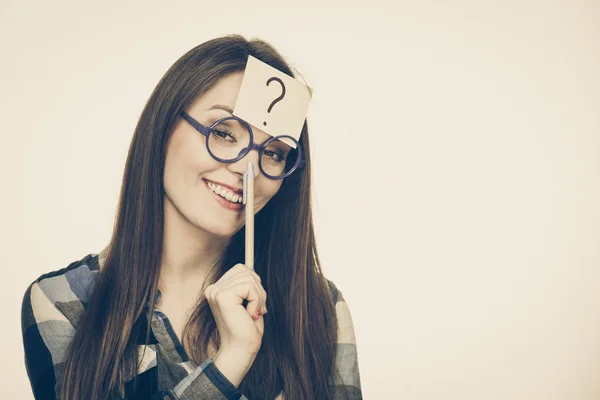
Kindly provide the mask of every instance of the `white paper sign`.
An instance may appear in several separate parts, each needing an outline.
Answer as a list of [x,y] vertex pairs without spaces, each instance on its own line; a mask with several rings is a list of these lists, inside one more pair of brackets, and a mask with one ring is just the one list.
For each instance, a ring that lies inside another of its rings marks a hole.
[[[311,98],[311,91],[309,87],[250,55],[249,57],[233,114],[272,136],[289,135],[299,141],[301,132],[308,110]],[[292,145],[291,141],[287,142]]]

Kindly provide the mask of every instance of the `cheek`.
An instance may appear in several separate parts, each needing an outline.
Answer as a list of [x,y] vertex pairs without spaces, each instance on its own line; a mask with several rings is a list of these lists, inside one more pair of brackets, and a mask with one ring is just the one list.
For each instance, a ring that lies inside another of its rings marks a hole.
[[182,145],[180,156],[185,163],[188,170],[192,171],[201,172],[208,169],[212,169],[219,163],[212,158],[205,147],[204,143],[196,139],[198,138],[191,138]]
[[190,194],[200,189],[204,185],[201,179],[202,175],[219,168],[219,163],[208,154],[193,146],[186,146],[183,142],[181,145],[170,148],[167,154],[164,173],[164,186],[167,193],[172,200],[176,202],[184,201]]
[[168,149],[165,167],[165,172],[170,171],[170,175],[188,176],[193,176],[214,169],[218,166],[218,162],[209,155],[203,144],[196,140],[184,140],[184,138],[177,138]]

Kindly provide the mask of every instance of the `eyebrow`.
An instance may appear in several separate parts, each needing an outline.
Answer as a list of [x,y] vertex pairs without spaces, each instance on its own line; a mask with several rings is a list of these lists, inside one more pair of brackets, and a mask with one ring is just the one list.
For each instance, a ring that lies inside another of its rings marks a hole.
[[225,111],[233,115],[233,111],[230,107],[225,105],[220,105],[216,104],[207,109],[207,111],[209,111],[215,109],[220,109]]

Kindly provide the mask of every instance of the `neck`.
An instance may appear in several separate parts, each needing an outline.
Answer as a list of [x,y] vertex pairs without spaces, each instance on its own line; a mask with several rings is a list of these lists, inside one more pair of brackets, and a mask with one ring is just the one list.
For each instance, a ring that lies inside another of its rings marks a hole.
[[165,215],[163,245],[163,251],[160,277],[162,285],[179,286],[188,283],[204,282],[206,276],[221,256],[230,240],[230,237],[219,237],[196,227],[180,213],[172,203],[169,198],[165,196]]

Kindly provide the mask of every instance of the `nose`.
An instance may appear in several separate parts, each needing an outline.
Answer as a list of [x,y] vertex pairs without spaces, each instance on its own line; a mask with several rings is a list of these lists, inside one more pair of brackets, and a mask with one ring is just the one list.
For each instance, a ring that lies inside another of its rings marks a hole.
[[260,173],[260,171],[258,163],[259,159],[259,155],[258,150],[252,148],[245,156],[239,160],[235,162],[227,164],[227,169],[234,173],[237,173],[242,175],[247,172],[249,162],[252,161],[254,165],[255,179]]

